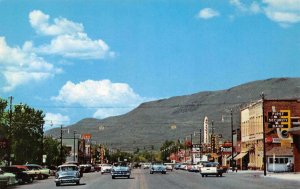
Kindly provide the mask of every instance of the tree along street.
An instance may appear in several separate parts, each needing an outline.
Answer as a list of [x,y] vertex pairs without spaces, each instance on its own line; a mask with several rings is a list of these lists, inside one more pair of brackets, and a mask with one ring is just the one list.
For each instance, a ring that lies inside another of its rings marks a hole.
[[[163,188],[182,189],[206,189],[210,188],[215,189],[228,189],[226,188],[235,189],[267,189],[265,188],[279,189],[283,188],[288,189],[294,189],[299,187],[300,181],[291,181],[269,177],[264,177],[262,173],[240,173],[242,172],[234,173],[225,173],[223,177],[219,177],[211,176],[202,178],[199,173],[192,173],[179,170],[175,170],[164,175],[160,174],[156,174],[150,175],[148,169],[133,169],[130,180],[122,178],[118,179],[112,179],[110,174],[101,175],[100,172],[89,173],[85,173],[81,180],[81,184],[78,186],[72,184],[60,186],[66,189],[70,188],[91,189],[97,189],[101,188],[110,189],[159,189]],[[55,188],[54,177],[50,177],[49,179],[43,180],[38,180],[31,184],[22,185],[10,187],[14,189],[51,189]]]

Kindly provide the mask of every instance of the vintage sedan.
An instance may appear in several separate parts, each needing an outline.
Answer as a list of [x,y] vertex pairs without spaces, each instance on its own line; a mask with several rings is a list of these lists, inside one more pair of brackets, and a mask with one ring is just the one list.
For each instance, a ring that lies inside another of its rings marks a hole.
[[33,178],[28,174],[21,169],[16,167],[10,166],[6,167],[1,167],[1,168],[4,172],[11,173],[15,174],[16,178],[16,180],[17,180],[19,184],[30,183],[34,182],[33,181]]
[[218,178],[218,176],[222,177],[223,171],[222,167],[220,167],[219,163],[215,162],[210,162],[206,163],[203,163],[203,167],[200,168],[200,172],[203,178],[204,176],[207,177],[209,175],[216,175]]
[[166,167],[162,164],[155,164],[151,166],[150,169],[150,174],[157,173],[166,174]]
[[5,188],[10,185],[14,185],[18,183],[18,180],[17,182],[15,174],[11,173],[8,173],[4,172],[0,167],[0,188]]
[[37,176],[38,179],[47,179],[50,175],[51,172],[50,169],[46,168],[43,168],[42,166],[35,164],[25,164],[27,165],[23,165],[25,166],[30,170],[35,172]]
[[129,179],[130,177],[131,172],[129,167],[127,166],[117,166],[113,167],[111,171],[112,179],[115,179],[117,177],[125,177]]
[[102,173],[100,174],[111,173],[112,167],[112,165],[110,164],[102,164],[100,172]]
[[80,170],[78,166],[76,165],[66,164],[64,165],[60,165],[57,170],[56,172],[55,179],[56,186],[60,186],[61,184],[68,183],[76,183],[78,186],[80,183]]

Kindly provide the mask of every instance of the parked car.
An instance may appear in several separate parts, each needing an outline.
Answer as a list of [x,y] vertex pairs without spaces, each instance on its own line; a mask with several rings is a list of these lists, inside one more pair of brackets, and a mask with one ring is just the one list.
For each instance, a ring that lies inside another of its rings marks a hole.
[[10,185],[14,185],[18,183],[16,179],[16,178],[15,174],[11,173],[4,172],[0,167],[0,188],[2,188],[0,189],[5,188]]
[[38,179],[47,179],[50,175],[50,169],[46,168],[43,168],[42,166],[35,164],[25,164],[27,165],[23,165],[25,166],[30,170],[36,171],[35,172],[36,174]]
[[166,174],[166,167],[162,164],[155,164],[151,166],[150,169],[150,174],[157,173]]
[[176,169],[174,170],[179,170],[181,165],[182,164],[179,163],[175,164],[174,168]]
[[55,177],[55,180],[56,186],[60,186],[61,184],[68,183],[76,183],[76,185],[79,185],[80,183],[80,170],[78,166],[76,165],[68,164],[64,164],[66,165],[60,165],[57,170]]
[[173,169],[174,163],[164,163],[165,166],[167,171],[173,171]]
[[112,179],[115,179],[117,177],[125,177],[129,179],[130,177],[131,172],[129,167],[127,166],[114,166],[111,171]]
[[83,172],[88,173],[89,171],[90,173],[92,169],[92,165],[90,164],[82,164],[80,165],[79,165],[82,170],[83,168]]
[[190,167],[188,169],[189,172],[199,172],[200,171],[198,167],[195,165],[190,165]]
[[47,167],[50,171],[50,176],[55,176],[56,170],[57,170],[57,166],[47,166],[46,169]]
[[110,164],[102,164],[101,169],[101,174],[110,173],[111,173],[112,167],[112,165]]
[[31,183],[33,182],[33,178],[25,172],[22,171],[22,169],[18,169],[20,168],[9,166],[11,167],[1,167],[2,171],[9,173],[11,173],[15,174],[16,178],[16,179],[18,182],[18,184]]
[[143,166],[144,169],[149,169],[151,165],[150,163],[144,163]]
[[33,180],[37,177],[36,172],[33,170],[29,170],[26,166],[22,165],[12,165],[12,167],[15,167],[28,174],[32,179]]
[[207,163],[203,163],[203,167],[200,168],[200,172],[203,178],[205,176],[207,177],[209,175],[214,175],[222,177],[223,171],[224,170],[220,167],[219,163],[215,162],[209,162]]

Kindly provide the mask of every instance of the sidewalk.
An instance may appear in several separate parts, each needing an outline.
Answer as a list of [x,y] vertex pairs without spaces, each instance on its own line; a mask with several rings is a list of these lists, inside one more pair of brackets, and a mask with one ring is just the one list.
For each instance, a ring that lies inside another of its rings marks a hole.
[[295,172],[297,173],[291,172],[283,172],[277,173],[271,172],[267,172],[266,176],[264,176],[264,172],[263,171],[255,170],[238,170],[238,172],[227,171],[229,172],[227,173],[240,174],[253,174],[253,176],[266,177],[276,178],[281,179],[289,180],[300,181],[300,172]]

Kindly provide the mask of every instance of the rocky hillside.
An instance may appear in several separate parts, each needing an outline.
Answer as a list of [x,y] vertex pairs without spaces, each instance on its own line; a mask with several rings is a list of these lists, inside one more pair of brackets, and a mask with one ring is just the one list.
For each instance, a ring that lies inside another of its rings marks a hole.
[[[144,149],[150,149],[152,144],[157,150],[161,144],[166,140],[172,140],[183,139],[190,136],[194,131],[198,132],[203,126],[204,117],[208,116],[210,124],[212,119],[214,121],[215,133],[222,134],[224,139],[230,139],[230,109],[233,109],[233,114],[234,128],[238,128],[240,120],[240,108],[244,106],[248,103],[260,99],[263,91],[266,99],[281,99],[300,98],[300,78],[274,78],[271,79],[256,81],[237,86],[226,90],[216,91],[200,92],[192,95],[180,96],[144,103],[129,113],[120,116],[112,117],[101,120],[89,118],[84,119],[73,125],[68,126],[71,130],[76,130],[82,133],[91,133],[94,141],[95,140],[99,143],[104,143],[113,148],[120,148],[124,150],[132,150],[137,148]],[[46,134],[59,137],[60,129],[51,129]],[[195,140],[199,140],[199,136],[195,136]],[[222,115],[224,119],[222,122]]]

